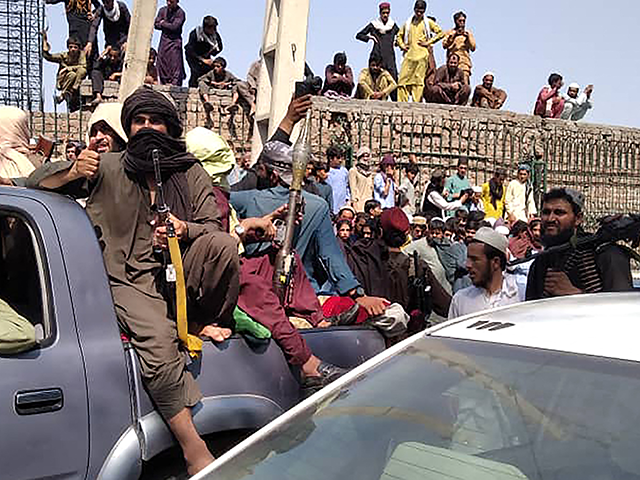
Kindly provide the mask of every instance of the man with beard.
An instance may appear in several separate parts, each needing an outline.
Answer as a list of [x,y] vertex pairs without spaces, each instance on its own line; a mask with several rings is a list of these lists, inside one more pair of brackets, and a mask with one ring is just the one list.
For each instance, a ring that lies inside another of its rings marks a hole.
[[[373,20],[362,30],[356,35],[356,39],[366,43],[373,40],[373,48],[371,54],[371,58],[377,58],[381,59],[381,67],[388,72],[396,84],[398,77],[397,67],[394,46],[395,48],[395,41],[399,28],[393,19],[390,18],[391,7],[389,2],[384,2],[379,5],[379,17]],[[392,100],[397,100],[397,94],[394,89],[391,93]]]
[[466,105],[470,95],[471,91],[464,73],[459,67],[459,58],[458,54],[455,53],[448,55],[447,64],[437,69],[432,84],[427,85],[424,93],[425,101],[429,103],[456,105]]
[[485,217],[488,218],[500,219],[504,217],[504,211],[506,195],[506,189],[504,185],[507,174],[506,169],[500,167],[495,170],[494,175],[490,180],[482,185],[482,199],[484,207]]
[[127,333],[140,359],[142,379],[157,407],[182,448],[189,475],[193,475],[213,461],[213,457],[193,426],[191,410],[203,397],[191,373],[187,370],[179,342],[175,319],[163,285],[164,261],[155,250],[168,248],[166,227],[158,223],[152,150],[159,150],[165,195],[182,252],[192,332],[219,340],[232,333],[225,327],[230,325],[239,290],[239,264],[236,242],[221,230],[221,221],[208,174],[194,156],[188,154],[181,139],[182,128],[177,111],[169,99],[147,87],[140,87],[124,102],[121,122],[130,139],[125,153],[100,155],[96,152],[89,152],[74,163],[63,162],[56,172],[39,182],[39,187],[56,190],[78,197],[88,197],[86,211],[98,232],[120,327]]
[[187,44],[185,46],[185,53],[186,59],[191,71],[189,83],[189,87],[197,88],[199,79],[213,69],[214,57],[223,51],[223,42],[217,30],[218,22],[216,18],[211,16],[205,16],[202,25],[197,27],[191,31]]
[[524,301],[524,291],[520,290],[513,276],[504,273],[507,263],[508,241],[505,236],[488,227],[482,227],[477,232],[468,246],[466,266],[473,285],[459,291],[454,295],[448,317],[451,319],[489,309],[515,304]]
[[[565,252],[545,255],[535,260],[529,272],[526,296],[527,300],[532,300],[549,297],[587,293],[628,291],[632,289],[632,281],[629,257],[622,247],[615,244],[606,244],[597,248],[591,247],[576,248]],[[542,244],[546,248],[564,244],[588,234],[582,228],[585,197],[576,190],[565,188],[555,188],[546,193],[543,198],[542,215]]]
[[593,101],[590,99],[594,89],[593,85],[588,85],[582,94],[579,95],[580,87],[576,82],[569,85],[567,93],[564,97],[565,102],[563,110],[560,118],[566,120],[578,121],[582,119],[593,106]]
[[356,161],[349,171],[349,186],[351,194],[351,203],[356,212],[363,212],[366,201],[372,198],[373,192],[373,176],[370,167],[371,152],[368,147],[363,146],[356,152]]
[[59,64],[56,82],[56,87],[61,93],[55,97],[55,103],[58,104],[67,101],[69,112],[77,111],[80,107],[79,89],[82,81],[86,76],[87,72],[87,61],[85,53],[81,50],[81,42],[75,37],[69,37],[67,44],[68,51],[66,52],[55,54],[50,53],[50,45],[44,32],[43,35],[43,58],[50,62]]
[[158,14],[155,20],[155,29],[162,32],[158,50],[158,70],[160,83],[166,85],[182,86],[182,82],[186,76],[183,59],[182,46],[182,32],[186,17],[185,12],[178,6],[179,0],[167,0],[167,5],[159,10]]

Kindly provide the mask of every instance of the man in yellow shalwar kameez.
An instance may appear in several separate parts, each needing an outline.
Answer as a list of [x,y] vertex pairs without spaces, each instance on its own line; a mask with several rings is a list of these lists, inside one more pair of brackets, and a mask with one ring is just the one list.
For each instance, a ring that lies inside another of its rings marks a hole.
[[397,44],[404,53],[404,57],[398,82],[398,100],[408,102],[410,95],[414,102],[421,102],[422,100],[429,59],[429,47],[441,40],[444,36],[442,29],[432,20],[425,18],[426,4],[425,0],[416,0],[414,7],[414,14],[399,31],[397,38]]

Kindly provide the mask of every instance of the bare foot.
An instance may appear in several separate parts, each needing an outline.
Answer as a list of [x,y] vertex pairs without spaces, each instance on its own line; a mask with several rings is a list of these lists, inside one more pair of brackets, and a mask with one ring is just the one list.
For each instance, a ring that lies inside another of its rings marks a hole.
[[199,333],[199,335],[204,336],[211,338],[215,342],[223,342],[229,338],[232,334],[231,330],[227,328],[220,327],[216,325],[205,325]]

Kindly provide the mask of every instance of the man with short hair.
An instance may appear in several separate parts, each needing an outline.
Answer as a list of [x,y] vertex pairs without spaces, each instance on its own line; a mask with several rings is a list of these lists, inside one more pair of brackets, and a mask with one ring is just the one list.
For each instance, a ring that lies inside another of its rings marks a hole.
[[328,177],[325,182],[331,187],[333,195],[333,206],[332,213],[337,214],[340,209],[346,205],[350,205],[349,172],[343,164],[344,160],[344,153],[342,149],[335,145],[333,145],[328,148],[326,153],[329,167]]
[[560,118],[564,107],[564,100],[559,93],[561,88],[563,85],[563,80],[562,76],[556,73],[552,73],[548,79],[548,85],[542,88],[537,98],[534,110],[534,115],[546,118]]
[[199,84],[199,79],[213,69],[214,58],[222,52],[223,48],[223,43],[220,35],[217,30],[218,22],[216,18],[212,16],[205,16],[203,20],[202,25],[198,26],[190,32],[187,44],[185,46],[185,56],[191,72],[188,86],[192,88],[197,88]]
[[[468,168],[468,160],[465,156],[458,159],[456,174],[447,178],[444,188],[448,195],[446,199],[449,202],[455,201],[460,199],[462,192],[471,189],[471,184],[467,176]],[[449,215],[453,215],[454,211],[449,211]]]
[[222,57],[218,57],[213,60],[213,68],[199,79],[198,85],[199,93],[202,99],[205,111],[209,114],[213,111],[214,107],[210,100],[210,89],[221,89],[225,90],[232,89],[238,81],[237,77],[226,69],[227,65],[226,59]]
[[397,45],[405,53],[398,81],[398,101],[408,102],[410,97],[415,102],[422,102],[426,77],[430,56],[430,47],[442,39],[444,34],[441,28],[433,21],[425,17],[427,5],[424,0],[417,0],[414,5],[414,14],[407,21],[399,31],[396,40]]
[[379,201],[382,209],[393,208],[395,205],[395,193],[396,187],[394,177],[396,164],[393,154],[385,154],[380,164],[380,170],[374,178],[374,199]]
[[370,199],[365,202],[364,213],[374,218],[378,217],[383,213],[382,207],[380,201],[374,199]]
[[464,72],[466,83],[468,86],[472,70],[472,63],[470,53],[476,51],[476,42],[472,33],[466,29],[466,22],[467,16],[464,12],[460,11],[453,16],[455,28],[448,32],[444,38],[442,46],[447,52],[447,58],[453,54],[457,54],[459,58],[459,68]]
[[186,152],[178,113],[169,98],[147,87],[141,87],[125,100],[122,112],[122,124],[130,139],[126,151],[120,154],[103,154],[88,152],[76,162],[56,162],[58,171],[40,181],[38,186],[79,197],[89,197],[85,210],[98,232],[120,327],[128,333],[132,344],[140,358],[142,379],[156,406],[182,448],[189,475],[193,475],[212,462],[213,457],[193,425],[191,410],[203,397],[190,371],[186,369],[184,354],[180,349],[175,319],[170,313],[169,296],[163,282],[165,262],[155,251],[167,248],[167,226],[158,223],[152,151],[158,150],[166,200],[171,212],[169,219],[173,223],[181,247],[188,297],[190,326],[201,335],[219,338],[231,334],[230,330],[218,327],[229,327],[238,296],[239,282],[239,264],[236,241],[221,231],[221,222],[209,176],[197,159]]
[[162,31],[158,51],[158,71],[161,84],[166,85],[182,86],[183,81],[186,77],[184,66],[182,47],[182,32],[186,17],[185,11],[178,6],[179,0],[166,0],[167,5],[159,10],[158,14],[155,20],[155,29]]
[[[629,291],[633,289],[629,256],[621,246],[609,243],[595,248],[591,246],[571,249],[565,252],[545,255],[535,260],[529,272],[526,295],[527,301],[549,297],[587,293]],[[582,229],[585,200],[584,195],[575,190],[567,188],[554,188],[543,196],[541,216],[542,222],[541,241],[545,248],[566,244],[574,239],[589,235]]]
[[367,146],[362,146],[356,153],[356,161],[349,171],[349,185],[351,197],[351,204],[357,212],[363,212],[366,201],[372,198],[373,194],[373,177],[370,164],[371,152]]
[[522,163],[518,168],[517,178],[511,181],[508,185],[505,197],[505,208],[507,220],[512,224],[519,220],[529,223],[537,214],[537,210],[534,197],[533,186],[530,180],[531,166],[526,163]]
[[483,77],[483,83],[475,88],[471,104],[474,107],[493,109],[497,110],[502,108],[507,99],[507,95],[505,91],[494,87],[495,76],[493,72],[486,72]]
[[351,97],[354,87],[354,83],[353,72],[350,66],[347,65],[347,57],[345,52],[340,52],[335,54],[332,64],[328,65],[325,70],[325,79],[322,91],[322,94],[326,96],[344,99]]
[[588,85],[582,94],[579,94],[580,86],[576,83],[571,83],[568,88],[567,95],[563,97],[565,101],[563,110],[560,118],[565,120],[578,121],[584,118],[585,114],[594,106],[591,97],[593,90],[593,85]]
[[151,85],[157,85],[159,82],[158,70],[156,64],[157,56],[157,52],[154,48],[150,48],[150,50],[147,65],[147,69],[145,78],[144,83]]
[[[394,20],[390,18],[391,6],[389,2],[382,2],[379,6],[379,17],[373,20],[362,30],[356,35],[356,39],[366,43],[373,40],[373,47],[370,58],[381,58],[381,68],[389,73],[395,83],[397,83],[398,75],[395,53],[395,41],[399,28]],[[390,94],[393,101],[397,100],[397,93],[394,89]]]
[[398,189],[400,201],[400,206],[403,210],[410,220],[416,212],[416,205],[415,184],[419,171],[418,165],[411,163],[405,167],[405,175],[402,180]]
[[95,44],[97,49],[97,36],[100,23],[104,21],[103,30],[105,41],[105,50],[109,47],[117,47],[125,51],[130,26],[131,16],[127,6],[123,1],[117,0],[103,0],[103,5],[98,7],[93,14],[93,20],[89,34],[87,45],[85,47],[85,54],[89,57]]
[[50,45],[47,39],[46,33],[43,33],[43,58],[50,62],[59,64],[56,82],[56,87],[60,93],[55,98],[55,103],[58,104],[66,101],[70,112],[77,111],[80,107],[80,101],[79,90],[82,80],[86,77],[87,71],[87,61],[85,53],[82,50],[82,43],[75,37],[69,37],[67,44],[68,51],[63,53],[53,54],[50,51]]
[[377,53],[372,53],[369,62],[369,67],[362,70],[359,77],[355,98],[369,100],[387,100],[390,94],[396,90],[397,84],[389,72],[382,68],[382,60]]
[[458,66],[459,59],[458,54],[454,53],[448,56],[447,64],[437,69],[432,84],[426,86],[424,94],[426,103],[433,103],[455,105],[466,105],[471,92],[470,86],[466,84],[466,78],[464,73]]
[[317,159],[314,163],[314,173],[316,181],[315,186],[318,192],[318,196],[324,199],[329,207],[331,215],[333,215],[334,200],[332,187],[327,182],[329,175],[329,168],[326,162]]
[[459,291],[454,295],[449,313],[450,319],[486,310],[518,303],[524,301],[524,292],[519,289],[514,277],[505,273],[508,251],[508,241],[505,236],[488,227],[482,227],[476,233],[473,239],[468,246],[466,266],[473,285]]
[[124,59],[121,50],[120,46],[108,46],[105,52],[95,62],[91,74],[92,87],[94,98],[90,105],[96,106],[103,101],[102,94],[104,90],[104,84],[105,80],[120,82],[122,75]]

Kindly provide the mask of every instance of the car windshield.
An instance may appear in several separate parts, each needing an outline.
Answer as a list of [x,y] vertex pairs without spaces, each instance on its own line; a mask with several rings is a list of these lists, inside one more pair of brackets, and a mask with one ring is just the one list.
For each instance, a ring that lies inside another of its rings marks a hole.
[[224,479],[296,480],[483,480],[510,479],[571,480],[640,479],[640,402],[640,367],[635,363],[479,342],[431,338],[427,337],[418,341],[325,400],[301,412],[285,424],[216,469],[209,478]]

